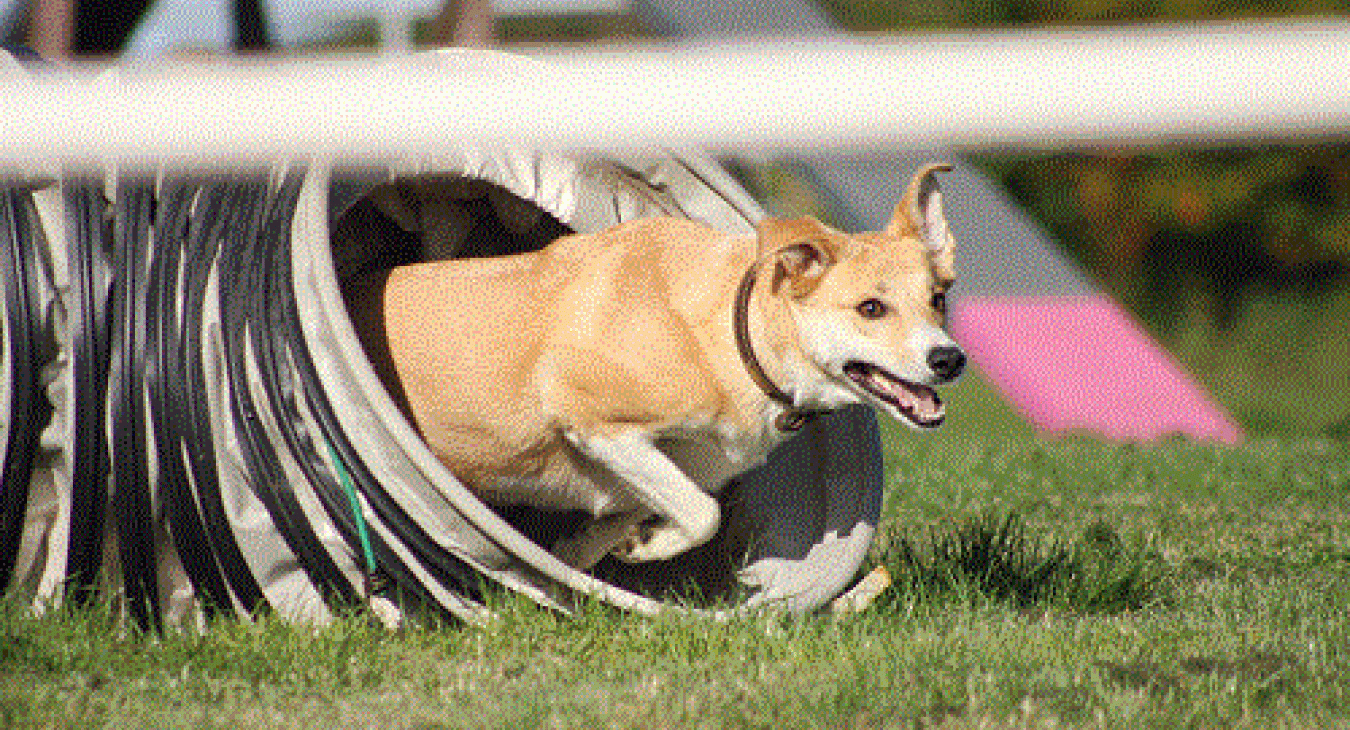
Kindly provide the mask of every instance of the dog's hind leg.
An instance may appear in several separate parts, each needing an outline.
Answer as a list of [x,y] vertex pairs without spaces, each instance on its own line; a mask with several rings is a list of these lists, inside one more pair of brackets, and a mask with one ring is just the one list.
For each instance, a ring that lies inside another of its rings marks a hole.
[[659,521],[651,526],[645,521],[613,547],[613,551],[617,558],[630,562],[667,559],[705,542],[713,537],[720,523],[720,508],[716,500],[690,479],[642,433],[629,432],[610,435],[586,435],[569,431],[567,438],[577,449],[612,473],[635,500],[644,506]]

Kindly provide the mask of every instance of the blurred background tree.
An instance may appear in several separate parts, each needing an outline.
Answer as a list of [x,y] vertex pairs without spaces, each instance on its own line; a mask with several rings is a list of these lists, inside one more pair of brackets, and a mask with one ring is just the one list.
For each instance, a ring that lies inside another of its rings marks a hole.
[[[1099,148],[1043,154],[982,154],[968,158],[998,180],[1061,242],[1069,254],[1142,320],[1253,433],[1311,433],[1350,438],[1350,262],[1350,139],[1332,139],[1319,142],[1216,147],[1178,146]],[[1347,13],[1344,4],[1325,0],[1256,1],[1252,0],[821,0],[842,24],[856,32],[1192,21],[1308,19]]]
[[1183,21],[1324,16],[1343,14],[1346,10],[1344,3],[1332,0],[819,0],[843,26],[857,32],[893,31],[900,29],[977,28],[1026,25],[1080,25],[1148,21]]

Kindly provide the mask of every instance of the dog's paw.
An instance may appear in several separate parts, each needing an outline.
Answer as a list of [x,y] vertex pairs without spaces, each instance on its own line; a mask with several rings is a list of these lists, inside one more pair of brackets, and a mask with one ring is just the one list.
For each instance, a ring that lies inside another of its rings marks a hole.
[[634,526],[631,532],[610,551],[618,559],[627,563],[637,563],[668,559],[689,550],[697,544],[675,526],[644,524]]

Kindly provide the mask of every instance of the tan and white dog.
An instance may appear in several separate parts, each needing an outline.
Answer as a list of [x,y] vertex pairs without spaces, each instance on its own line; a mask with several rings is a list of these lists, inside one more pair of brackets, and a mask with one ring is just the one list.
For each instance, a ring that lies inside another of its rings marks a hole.
[[382,380],[403,406],[433,452],[473,491],[490,504],[588,511],[594,518],[582,532],[551,547],[560,559],[585,570],[610,553],[628,562],[669,558],[712,538],[721,521],[715,494],[729,478],[758,464],[811,414],[865,402],[918,429],[938,426],[945,410],[933,387],[956,378],[965,366],[965,355],[944,330],[945,292],[954,280],[953,244],[933,174],[950,168],[933,164],[918,171],[883,232],[846,235],[810,218],[763,221],[754,238],[735,237],[683,219],[656,218],[631,221],[598,233],[565,236],[537,252],[497,258],[440,261],[396,267],[348,290],[354,324]]

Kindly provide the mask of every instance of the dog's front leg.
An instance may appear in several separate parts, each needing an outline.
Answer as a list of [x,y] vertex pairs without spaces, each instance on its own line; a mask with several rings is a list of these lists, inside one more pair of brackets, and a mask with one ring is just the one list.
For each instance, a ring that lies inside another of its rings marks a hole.
[[571,431],[567,438],[578,450],[610,471],[658,521],[655,525],[635,524],[612,549],[614,555],[624,561],[640,562],[670,558],[707,541],[716,533],[720,520],[720,509],[717,501],[686,476],[644,433],[631,432],[600,435],[586,435]]
[[587,524],[576,536],[556,541],[550,549],[559,560],[581,571],[589,570],[618,547],[629,543],[640,528],[646,510],[627,512],[600,517]]

